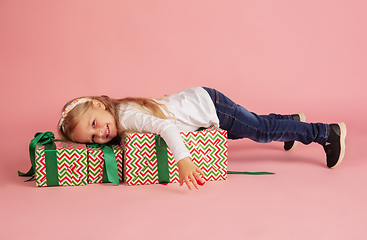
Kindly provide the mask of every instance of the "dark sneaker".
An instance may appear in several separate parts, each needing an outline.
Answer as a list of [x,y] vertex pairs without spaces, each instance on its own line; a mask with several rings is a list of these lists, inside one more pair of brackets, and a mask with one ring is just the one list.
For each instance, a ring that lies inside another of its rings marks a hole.
[[327,162],[327,166],[330,168],[335,168],[343,160],[345,153],[345,140],[347,132],[346,126],[345,123],[341,122],[337,124],[330,124],[330,133],[328,138],[326,142],[323,146],[326,154]]
[[[288,142],[284,142],[284,148],[286,151],[290,151],[296,147],[297,143],[297,141],[286,141]],[[305,122],[306,120],[305,114],[301,112],[297,113],[299,114],[295,114],[291,115],[293,120],[298,121]]]

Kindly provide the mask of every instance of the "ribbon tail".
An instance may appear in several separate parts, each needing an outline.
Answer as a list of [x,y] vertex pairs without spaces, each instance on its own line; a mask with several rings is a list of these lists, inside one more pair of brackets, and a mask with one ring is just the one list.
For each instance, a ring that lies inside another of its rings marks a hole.
[[18,171],[18,176],[23,177],[30,177],[28,176],[32,177],[28,179],[23,182],[28,182],[34,180],[35,180],[35,174],[33,168],[31,167],[29,171],[26,173],[25,173]]
[[119,180],[118,173],[117,164],[116,160],[115,155],[112,148],[111,147],[106,145],[102,147],[105,161],[104,160],[103,175],[103,179],[105,179],[109,182],[116,184],[114,185],[119,185]]
[[33,176],[35,173],[33,167],[31,167],[28,172],[25,173],[18,171],[18,176],[25,177],[29,176]]
[[32,177],[27,180],[23,181],[26,182],[32,181],[36,180],[36,178],[34,174]]
[[227,174],[239,174],[254,175],[273,175],[276,173],[270,172],[254,172],[238,171],[227,171]]

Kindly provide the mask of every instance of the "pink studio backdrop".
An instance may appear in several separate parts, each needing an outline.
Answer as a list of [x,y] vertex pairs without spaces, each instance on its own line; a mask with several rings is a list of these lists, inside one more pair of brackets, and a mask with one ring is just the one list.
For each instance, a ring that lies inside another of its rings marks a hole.
[[[11,231],[19,228],[18,236],[26,236],[27,230],[35,232],[36,225],[20,219],[23,213],[33,222],[36,215],[46,218],[48,213],[28,209],[40,205],[36,201],[24,203],[27,194],[37,199],[59,201],[60,191],[74,198],[82,198],[84,193],[95,195],[98,201],[104,201],[100,193],[107,192],[114,198],[125,189],[112,190],[108,187],[71,188],[67,194],[65,188],[35,189],[34,184],[25,184],[16,175],[17,170],[26,170],[29,164],[27,147],[34,134],[39,131],[55,131],[61,109],[65,102],[77,96],[105,94],[117,98],[128,96],[158,97],[195,86],[209,86],[219,90],[250,110],[262,114],[273,112],[288,113],[305,112],[308,121],[334,122],[343,121],[347,124],[349,148],[339,174],[351,174],[344,177],[351,179],[366,169],[364,146],[367,142],[366,135],[366,96],[367,62],[366,1],[216,1],[19,1],[1,0],[0,5],[0,68],[2,113],[0,123],[2,135],[0,155],[1,221],[0,232],[8,239],[16,239]],[[242,190],[235,187],[240,178],[222,183],[209,183],[198,192],[187,195],[186,189],[169,186],[163,190],[156,186],[133,188],[134,196],[123,201],[143,201],[145,190],[157,201],[161,201],[162,192],[175,202],[185,201],[193,204],[206,196],[210,199],[217,197],[223,189],[232,189],[237,193]],[[247,148],[248,158],[256,159],[257,154],[264,152],[261,146],[245,140],[230,143],[229,167],[245,170],[252,167],[256,170],[263,168],[281,171],[286,168],[283,164],[262,161],[243,164],[238,161],[246,152],[243,147]],[[283,240],[288,236],[297,236],[297,228],[292,228],[288,233],[278,232],[272,222],[267,222],[267,236],[259,224],[246,233],[236,230],[241,224],[230,225],[218,235],[211,237],[228,236],[236,237],[245,236],[259,237],[278,236]],[[197,207],[189,214],[180,211],[178,223],[183,229],[186,221],[191,221],[203,211],[208,215],[212,210],[207,204],[204,208]],[[312,157],[323,159],[323,153],[316,145],[300,147],[300,153]],[[367,197],[350,193],[346,204],[349,211],[355,201],[362,203]],[[211,208],[221,207],[226,210],[236,212],[241,203],[230,204],[224,200]],[[355,177],[353,186],[364,189],[367,178]],[[360,238],[364,233],[357,223],[348,227]],[[322,163],[311,166],[317,176],[326,174],[319,169]],[[271,151],[282,147],[278,143],[264,145]],[[241,216],[227,214],[221,217],[233,221]],[[348,217],[366,222],[367,218],[357,214]],[[66,209],[74,209],[74,201],[66,200]],[[215,224],[211,219],[207,225],[201,222],[205,229]],[[359,212],[366,213],[366,207],[360,205]],[[282,175],[289,181],[296,176]],[[256,188],[256,182],[246,189]],[[286,223],[279,211],[281,223]],[[302,172],[302,164],[295,169]],[[130,208],[125,214],[134,214]],[[177,210],[173,205],[169,205],[172,211]],[[133,236],[132,232],[126,231],[126,235]],[[254,152],[253,157],[249,152],[251,147]],[[309,218],[318,218],[316,213]],[[279,218],[274,218],[275,226]],[[264,200],[266,205],[272,202]]]

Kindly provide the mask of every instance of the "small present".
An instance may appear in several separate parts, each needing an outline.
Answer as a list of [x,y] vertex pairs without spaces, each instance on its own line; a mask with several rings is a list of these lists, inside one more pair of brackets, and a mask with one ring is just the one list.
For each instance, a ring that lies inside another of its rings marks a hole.
[[[160,136],[153,134],[129,133],[124,136],[123,141],[123,145],[125,153],[124,172],[125,183],[128,185],[141,185],[146,184],[171,183],[179,182],[179,174],[177,165],[170,150],[164,141]],[[205,175],[201,177],[206,181],[226,180],[227,176],[227,132],[220,129],[212,128],[207,130],[192,132],[180,132],[186,147],[189,149],[193,163],[199,167]]]
[[67,185],[65,186],[86,185],[87,183],[88,175],[87,171],[88,167],[87,156],[87,150],[85,144],[81,144],[61,141],[53,141],[42,146],[39,142],[35,148],[35,171],[36,185],[41,187],[50,186],[60,186]]
[[[104,168],[105,164],[105,155],[103,149],[104,145],[92,144],[87,144],[88,158],[88,183],[95,183],[110,182],[106,179],[106,172]],[[122,171],[123,151],[120,145],[111,145],[114,155],[112,162],[112,164],[117,165],[118,177],[119,181],[122,181]]]
[[61,186],[65,185],[70,186],[81,185],[85,185],[89,183],[104,182],[110,182],[118,185],[122,178],[122,164],[123,152],[121,147],[117,145],[97,144],[88,144],[88,152],[85,144],[55,140],[53,132],[40,132],[35,134],[29,145],[29,152],[31,164],[30,170],[26,173],[18,172],[18,176],[32,176],[28,181],[35,179],[37,186]]

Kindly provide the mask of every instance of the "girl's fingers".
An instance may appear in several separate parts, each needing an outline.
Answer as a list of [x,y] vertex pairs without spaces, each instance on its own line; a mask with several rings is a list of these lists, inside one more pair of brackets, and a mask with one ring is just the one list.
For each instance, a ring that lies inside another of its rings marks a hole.
[[200,183],[204,184],[205,182],[204,178],[203,180],[201,176],[204,176],[203,171],[198,168],[197,167],[195,174],[194,172],[194,177],[195,177],[197,181],[198,179]]
[[197,190],[199,187],[199,185],[202,186],[205,184],[205,180],[200,177],[204,175],[202,171],[198,168],[196,168],[194,172],[191,174],[187,174],[189,175],[180,177],[180,186],[181,186],[185,183],[190,190],[192,190],[193,185]]
[[196,178],[192,175],[190,175],[190,179],[195,188],[198,189],[198,186]]
[[191,191],[192,189],[191,184],[189,178],[190,177],[186,177],[185,182],[187,186]]

